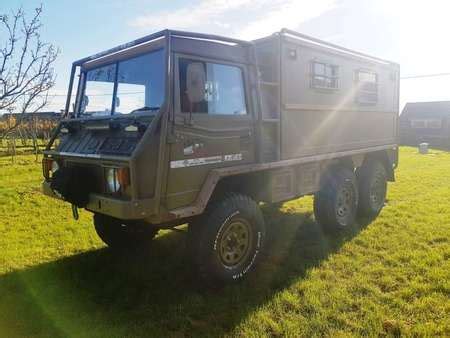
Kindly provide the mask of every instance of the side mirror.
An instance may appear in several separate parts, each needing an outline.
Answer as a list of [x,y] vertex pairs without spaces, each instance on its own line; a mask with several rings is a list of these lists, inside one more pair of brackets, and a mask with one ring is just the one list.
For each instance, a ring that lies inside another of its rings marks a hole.
[[199,103],[205,99],[205,93],[206,75],[203,63],[196,62],[198,63],[192,63],[188,64],[186,72],[186,91],[188,98],[191,103]]

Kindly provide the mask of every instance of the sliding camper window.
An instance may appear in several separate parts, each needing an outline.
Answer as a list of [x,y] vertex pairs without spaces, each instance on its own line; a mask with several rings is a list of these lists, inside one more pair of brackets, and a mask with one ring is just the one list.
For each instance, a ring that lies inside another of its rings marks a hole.
[[242,68],[235,66],[208,62],[184,58],[180,58],[178,64],[179,73],[180,103],[182,113],[198,113],[212,115],[243,115],[247,114]]
[[364,104],[376,104],[378,101],[378,75],[374,72],[363,70],[358,70],[355,75],[356,85],[356,99],[357,103]]
[[334,89],[334,90],[339,88],[339,66],[317,61],[311,61],[311,87],[318,89]]

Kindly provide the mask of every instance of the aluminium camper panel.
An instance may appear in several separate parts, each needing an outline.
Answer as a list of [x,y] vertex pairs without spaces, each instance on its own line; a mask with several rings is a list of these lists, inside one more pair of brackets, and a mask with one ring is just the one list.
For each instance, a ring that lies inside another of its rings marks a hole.
[[[398,93],[399,71],[396,65],[378,62],[333,50],[329,48],[301,42],[285,36],[281,45],[281,159],[289,159],[304,156],[357,149],[397,143]],[[365,87],[365,82],[358,80],[360,74],[375,80],[371,87]]]

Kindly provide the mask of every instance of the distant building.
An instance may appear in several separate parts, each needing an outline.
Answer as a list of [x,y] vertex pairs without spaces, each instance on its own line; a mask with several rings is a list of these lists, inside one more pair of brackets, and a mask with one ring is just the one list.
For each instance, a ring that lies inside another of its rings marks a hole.
[[427,102],[407,103],[404,108],[400,117],[400,143],[408,145],[417,145],[422,142],[426,142],[434,146],[450,147],[450,101],[438,101],[436,102]]

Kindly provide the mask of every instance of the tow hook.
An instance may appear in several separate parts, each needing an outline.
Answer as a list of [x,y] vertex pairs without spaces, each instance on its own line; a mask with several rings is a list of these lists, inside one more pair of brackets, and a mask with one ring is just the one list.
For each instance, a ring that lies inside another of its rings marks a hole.
[[72,211],[73,217],[76,221],[77,220],[79,219],[79,215],[77,206],[73,204],[72,205]]

